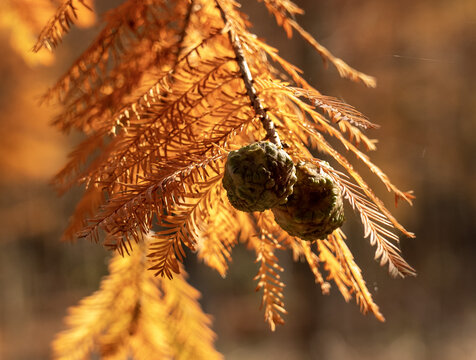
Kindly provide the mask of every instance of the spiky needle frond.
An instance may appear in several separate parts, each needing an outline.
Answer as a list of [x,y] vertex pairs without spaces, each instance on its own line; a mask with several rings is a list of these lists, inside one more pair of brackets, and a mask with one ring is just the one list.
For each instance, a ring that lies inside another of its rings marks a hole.
[[[64,238],[82,237],[102,242],[126,257],[113,260],[111,279],[106,280],[101,291],[83,303],[68,320],[73,330],[60,336],[55,343],[57,354],[64,353],[66,348],[89,353],[98,340],[105,352],[123,354],[134,348],[138,357],[148,357],[138,349],[154,331],[159,334],[151,344],[166,352],[172,351],[166,334],[145,313],[144,301],[152,301],[151,294],[161,301],[180,287],[185,295],[190,292],[179,275],[187,248],[197,253],[198,258],[225,278],[233,247],[242,241],[255,252],[258,265],[257,288],[261,290],[265,319],[273,330],[284,321],[284,284],[279,277],[283,269],[278,263],[277,250],[290,250],[295,260],[306,260],[324,294],[329,293],[331,279],[347,301],[354,297],[363,312],[371,312],[380,320],[384,319],[372,299],[340,229],[324,239],[310,243],[290,236],[277,226],[269,212],[255,216],[238,212],[229,204],[221,184],[227,153],[253,141],[266,139],[285,148],[294,160],[312,162],[333,179],[362,220],[365,235],[376,248],[376,257],[395,276],[415,275],[415,270],[401,257],[396,230],[413,237],[392,215],[347,158],[327,141],[330,136],[372,171],[388,190],[411,204],[412,194],[398,189],[364,151],[376,149],[375,141],[366,135],[366,130],[378,127],[353,107],[333,97],[323,95],[306,82],[299,69],[279,56],[278,52],[249,31],[250,25],[234,0],[179,0],[171,2],[158,0],[128,0],[104,15],[103,28],[84,53],[45,95],[43,100],[55,99],[64,106],[54,123],[62,131],[79,130],[87,136],[71,154],[70,159],[53,181],[63,192],[80,183],[87,188],[71,219]],[[356,70],[333,55],[298,24],[295,18],[304,11],[290,0],[257,0],[263,3],[289,37],[298,33],[327,61],[336,67],[341,76],[374,87],[375,79]],[[84,0],[64,1],[40,35],[36,48],[56,46],[72,24],[76,7],[85,5]],[[132,293],[122,305],[127,314],[118,324],[113,319],[104,294],[121,297],[126,288]],[[330,156],[341,171],[312,156],[310,150],[317,150]],[[157,304],[146,310],[160,318],[162,308]],[[147,263],[141,246],[139,252],[134,243],[142,244],[148,242]],[[94,323],[100,311],[104,321]],[[96,310],[86,313],[93,303]],[[184,328],[173,329],[182,335]],[[198,324],[207,323],[202,316]],[[183,316],[199,316],[185,312]]]
[[33,52],[38,52],[40,49],[45,48],[51,51],[55,47],[61,42],[63,36],[68,32],[75,21],[79,18],[78,11],[78,7],[83,7],[92,12],[91,2],[87,0],[65,0],[58,8],[55,15],[50,19],[47,25],[40,34],[36,44],[33,48]]

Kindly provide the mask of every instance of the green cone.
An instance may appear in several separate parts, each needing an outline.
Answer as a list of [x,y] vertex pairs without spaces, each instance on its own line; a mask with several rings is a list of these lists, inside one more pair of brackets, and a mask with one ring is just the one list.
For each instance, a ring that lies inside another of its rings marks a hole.
[[223,185],[226,190],[229,201],[236,209],[247,212],[262,211],[266,210],[286,202],[287,198],[293,191],[293,186],[296,181],[295,168],[291,158],[284,150],[279,149],[272,143],[266,141],[262,141],[245,146],[238,150],[229,153],[225,167],[225,171],[223,179]]
[[298,237],[304,240],[313,240],[325,238],[329,234],[342,225],[345,219],[344,214],[342,196],[340,190],[329,176],[320,172],[318,167],[309,163],[301,162],[296,165],[297,182],[294,186],[293,193],[285,204],[280,205],[272,209],[275,219],[279,226],[291,235]]

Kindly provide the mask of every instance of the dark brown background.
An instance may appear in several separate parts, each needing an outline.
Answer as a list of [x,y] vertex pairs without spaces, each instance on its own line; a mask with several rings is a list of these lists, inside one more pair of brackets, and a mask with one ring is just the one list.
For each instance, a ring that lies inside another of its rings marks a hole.
[[[204,309],[215,317],[214,328],[218,335],[217,347],[230,359],[467,359],[476,358],[475,216],[476,198],[475,178],[476,90],[476,3],[471,0],[440,1],[436,0],[373,0],[357,1],[345,0],[297,1],[307,12],[299,21],[326,47],[353,66],[378,78],[378,89],[368,89],[338,78],[335,69],[324,70],[319,57],[301,39],[286,40],[262,6],[246,0],[243,7],[255,24],[254,31],[278,48],[283,56],[305,70],[306,78],[323,93],[344,99],[382,126],[370,134],[379,140],[379,149],[371,157],[401,189],[414,189],[417,199],[413,208],[402,203],[394,212],[404,225],[417,234],[416,240],[402,238],[403,255],[419,272],[418,278],[394,280],[373,261],[373,250],[362,236],[362,229],[349,208],[344,229],[349,236],[348,242],[387,321],[383,324],[360,314],[355,304],[346,304],[335,288],[329,296],[322,296],[305,264],[294,264],[288,254],[282,254],[287,310],[286,325],[271,334],[259,311],[260,294],[254,292],[255,283],[252,279],[258,269],[251,255],[242,248],[236,248],[229,276],[224,280],[190,256],[187,261],[192,283],[202,291]],[[49,179],[65,160],[66,154],[77,140],[76,136],[65,137],[47,125],[55,109],[37,107],[37,97],[64,71],[97,31],[93,30],[74,30],[59,49],[55,66],[30,68],[10,47],[8,30],[0,29],[0,128],[2,135],[0,147],[0,359],[45,359],[49,357],[49,343],[62,326],[61,320],[67,308],[95,290],[106,271],[107,253],[99,246],[83,242],[73,245],[59,243],[61,232],[79,194],[73,192],[59,199],[48,184]],[[393,199],[373,177],[362,169],[379,195],[393,208]],[[100,10],[108,8],[103,0]]]

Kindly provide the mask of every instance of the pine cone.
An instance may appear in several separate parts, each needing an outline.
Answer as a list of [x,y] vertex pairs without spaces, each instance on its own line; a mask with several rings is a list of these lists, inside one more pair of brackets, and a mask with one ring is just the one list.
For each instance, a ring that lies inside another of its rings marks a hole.
[[233,207],[239,210],[247,212],[260,211],[260,212],[286,202],[287,198],[293,191],[293,186],[296,181],[295,168],[291,158],[284,150],[279,149],[272,143],[266,141],[262,141],[245,146],[238,150],[230,152],[227,159],[223,181],[223,185],[227,192],[228,198]]
[[272,209],[275,219],[279,226],[291,235],[296,236],[304,240],[313,240],[325,238],[329,234],[342,225],[345,219],[344,214],[342,196],[340,190],[328,175],[320,172],[318,167],[309,163],[301,162],[296,165],[297,182],[294,186],[293,193],[285,204],[280,205]]

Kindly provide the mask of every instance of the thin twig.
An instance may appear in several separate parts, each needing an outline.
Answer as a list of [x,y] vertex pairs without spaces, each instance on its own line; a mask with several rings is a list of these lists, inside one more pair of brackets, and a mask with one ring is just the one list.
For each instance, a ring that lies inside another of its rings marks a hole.
[[219,0],[215,0],[216,6],[220,12],[223,21],[228,32],[229,38],[235,54],[237,62],[239,66],[248,96],[250,99],[256,114],[259,116],[267,135],[266,138],[281,149],[282,145],[274,124],[267,113],[266,109],[264,108],[253,84],[253,79],[247,62],[244,53],[240,40],[236,33],[231,26],[227,28],[229,22],[225,12],[220,4]]

